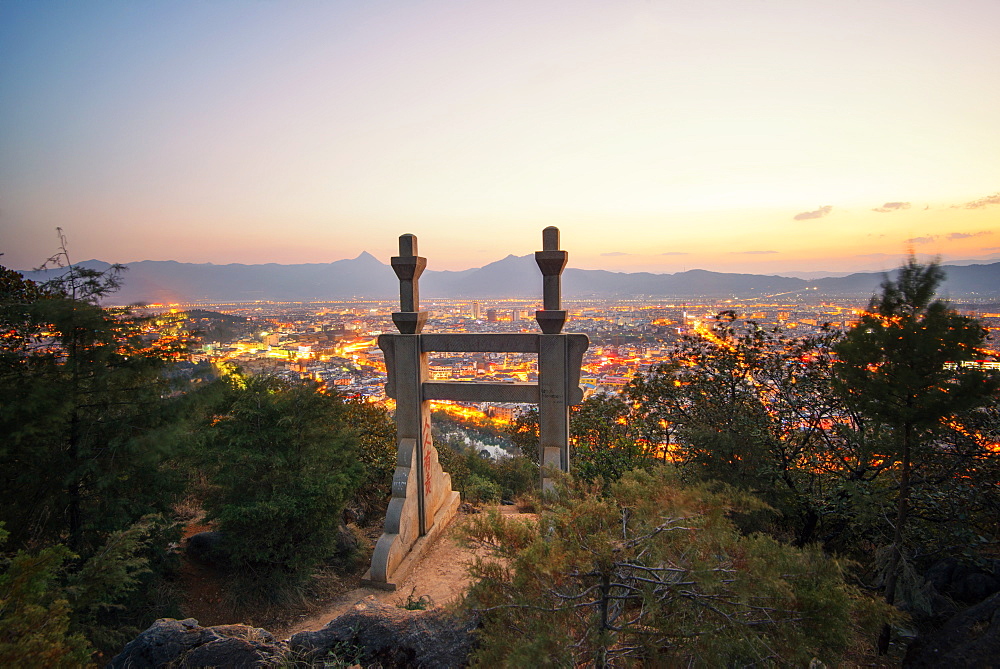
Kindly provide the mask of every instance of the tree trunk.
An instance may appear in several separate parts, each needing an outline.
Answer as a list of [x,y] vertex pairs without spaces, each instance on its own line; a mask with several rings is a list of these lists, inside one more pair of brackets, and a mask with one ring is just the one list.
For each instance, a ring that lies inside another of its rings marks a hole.
[[[910,483],[910,454],[913,428],[912,424],[908,423],[903,426],[902,441],[902,464],[900,485],[897,503],[897,511],[892,548],[885,589],[885,600],[887,604],[894,605],[896,594],[899,566],[901,560],[903,539],[903,532],[908,512],[908,498]],[[878,649],[880,654],[884,654],[888,651],[889,639],[889,624],[884,624],[878,642]]]
[[603,574],[601,578],[601,596],[599,608],[600,624],[599,645],[595,659],[595,667],[598,669],[604,669],[609,666],[607,660],[607,647],[610,642],[609,632],[610,574]]
[[809,509],[803,513],[804,519],[803,526],[795,543],[796,547],[803,547],[812,541],[815,532],[819,521],[819,516],[814,509]]
[[68,503],[69,546],[70,550],[79,553],[82,542],[82,532],[81,487],[78,472],[80,472],[78,435],[79,429],[79,419],[75,409],[71,417],[68,449],[70,480],[67,487]]

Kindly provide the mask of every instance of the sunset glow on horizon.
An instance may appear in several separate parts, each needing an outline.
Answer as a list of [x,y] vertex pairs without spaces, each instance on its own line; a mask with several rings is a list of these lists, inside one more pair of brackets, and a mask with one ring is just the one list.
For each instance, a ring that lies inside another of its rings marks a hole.
[[463,269],[540,249],[542,227],[557,224],[572,267],[621,271],[675,272],[690,269],[768,273],[890,269],[910,250],[951,260],[1000,261],[1000,4],[994,0],[836,2],[805,0],[418,2],[165,2],[9,0],[0,6],[0,262],[17,270],[35,267],[55,251],[57,225],[66,231],[75,260],[314,264],[370,253],[387,263],[400,233],[416,233],[430,269]]

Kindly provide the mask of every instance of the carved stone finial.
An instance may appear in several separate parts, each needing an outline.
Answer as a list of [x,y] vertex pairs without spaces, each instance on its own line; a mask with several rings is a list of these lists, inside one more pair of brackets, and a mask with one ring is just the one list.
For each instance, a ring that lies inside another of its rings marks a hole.
[[399,239],[399,257],[418,256],[417,243],[417,237],[412,234],[408,233],[400,236]]
[[399,237],[399,247],[400,255],[391,258],[391,265],[400,282],[400,312],[393,313],[392,319],[401,333],[406,334],[415,334],[420,332],[427,318],[427,313],[419,311],[419,278],[426,266],[426,259],[417,255],[417,237],[412,234],[404,234]]
[[543,251],[554,251],[559,250],[559,229],[554,226],[549,226],[544,228],[542,233],[543,237]]
[[559,229],[553,225],[543,229],[543,250],[535,252],[535,260],[543,275],[543,311],[536,311],[536,320],[545,334],[559,334],[566,320],[566,312],[561,309],[561,275],[566,265],[568,258],[568,253],[559,249]]

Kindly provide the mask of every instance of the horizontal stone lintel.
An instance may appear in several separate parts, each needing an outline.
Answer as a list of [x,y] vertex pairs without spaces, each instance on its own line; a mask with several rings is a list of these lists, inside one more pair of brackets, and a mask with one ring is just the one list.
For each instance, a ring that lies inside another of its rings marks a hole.
[[[421,335],[421,348],[423,352],[499,352],[522,353],[538,353],[540,337],[549,335],[530,333],[429,333]],[[588,335],[577,333],[567,333],[556,336],[564,337],[570,346],[578,350],[587,350]]]
[[539,403],[539,389],[536,383],[493,383],[471,382],[426,382],[422,384],[424,399],[429,400],[442,400],[490,402]]
[[[489,402],[540,403],[540,393],[538,385],[533,383],[494,383],[472,382],[424,382],[423,387],[423,396],[425,400],[439,400]],[[570,386],[567,390],[566,403],[573,406],[581,404],[583,400],[583,390],[578,386]]]
[[538,339],[539,335],[532,333],[482,333],[470,334],[460,333],[438,334],[429,333],[421,336],[421,347],[424,352],[500,352],[523,353],[537,353],[539,348]]

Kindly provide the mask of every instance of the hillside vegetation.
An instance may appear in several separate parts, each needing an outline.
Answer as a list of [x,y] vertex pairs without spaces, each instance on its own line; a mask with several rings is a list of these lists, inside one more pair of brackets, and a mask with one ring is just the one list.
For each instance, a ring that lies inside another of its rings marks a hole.
[[[710,329],[683,337],[668,362],[633,380],[619,396],[592,396],[571,414],[573,475],[551,497],[537,497],[537,413],[522,414],[506,435],[517,452],[496,462],[467,447],[449,431],[439,444],[443,464],[466,499],[486,503],[516,499],[540,512],[537,523],[511,522],[498,515],[476,516],[466,539],[490,553],[472,566],[475,583],[463,606],[481,617],[477,661],[487,665],[592,663],[597,666],[700,663],[704,666],[828,663],[933,630],[959,609],[999,590],[1000,422],[996,376],[961,362],[982,358],[986,332],[933,297],[941,270],[911,262],[884,286],[852,331],[799,339],[723,312]],[[248,607],[294,602],[322,569],[347,575],[364,564],[364,549],[343,540],[346,518],[377,525],[388,499],[395,459],[394,428],[384,409],[297,384],[225,368],[191,378],[167,373],[185,355],[188,333],[154,336],[141,317],[99,305],[120,283],[117,267],[101,272],[67,264],[55,279],[42,285],[0,268],[0,479],[6,494],[0,502],[0,661],[5,665],[77,666],[106,659],[158,617],[179,617],[176,545],[183,525],[201,511],[221,536],[213,557],[226,577],[227,597]]]

